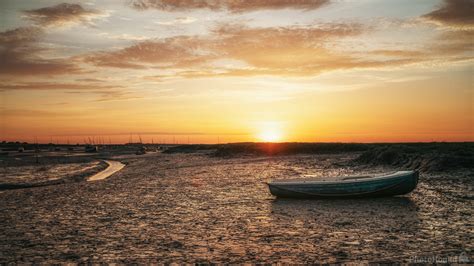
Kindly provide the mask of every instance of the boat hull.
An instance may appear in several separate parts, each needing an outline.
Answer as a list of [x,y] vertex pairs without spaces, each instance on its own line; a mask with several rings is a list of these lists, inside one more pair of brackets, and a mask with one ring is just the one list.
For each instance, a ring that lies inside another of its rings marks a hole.
[[417,185],[419,176],[418,172],[412,171],[403,171],[390,175],[373,178],[366,178],[359,180],[347,180],[327,182],[273,182],[268,184],[271,194],[278,197],[287,198],[345,198],[368,197],[377,197],[401,195],[406,194],[414,190]]

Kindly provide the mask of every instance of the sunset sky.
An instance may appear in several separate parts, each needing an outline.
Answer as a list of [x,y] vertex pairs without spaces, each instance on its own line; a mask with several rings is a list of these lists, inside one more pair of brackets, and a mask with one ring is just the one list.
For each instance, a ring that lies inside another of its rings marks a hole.
[[398,142],[413,141],[474,141],[473,84],[474,1],[373,0],[248,0],[165,0],[79,1],[73,2],[0,0],[0,140],[9,140],[82,143],[88,137],[100,137],[115,143],[128,142],[131,134],[148,142],[210,143],[248,141]]

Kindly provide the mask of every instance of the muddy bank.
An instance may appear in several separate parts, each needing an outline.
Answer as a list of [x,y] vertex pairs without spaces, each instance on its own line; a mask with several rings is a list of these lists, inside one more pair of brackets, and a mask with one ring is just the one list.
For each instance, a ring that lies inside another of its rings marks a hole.
[[44,166],[65,164],[69,164],[90,163],[98,160],[89,154],[81,154],[83,155],[75,154],[69,154],[72,156],[65,156],[65,154],[58,155],[56,152],[43,152],[38,155],[38,158],[36,158],[34,153],[29,154],[27,153],[23,153],[12,156],[0,158],[0,167],[28,166]]
[[267,263],[284,262],[288,263],[413,262],[413,257],[456,256],[463,252],[472,257],[473,201],[462,196],[472,193],[473,184],[472,171],[424,174],[418,187],[410,196],[357,200],[279,200],[271,196],[264,182],[274,178],[285,178],[302,174],[323,175],[347,175],[391,171],[395,168],[386,165],[370,167],[349,165],[358,155],[353,153],[343,154],[223,158],[194,154],[155,154],[151,156],[123,159],[127,166],[103,182],[83,182],[19,190],[0,191],[0,227],[2,231],[0,238],[0,263],[16,262],[23,263],[151,263],[155,262],[168,263]]
[[76,163],[66,163],[56,164],[52,163],[48,164],[16,166],[3,167],[2,172],[0,175],[0,190],[11,189],[28,188],[44,186],[48,186],[83,181],[87,178],[106,169],[108,164],[102,161],[90,161],[92,162]]
[[363,164],[371,166],[382,165],[397,167],[403,169],[415,169],[424,172],[431,173],[454,170],[461,170],[474,171],[474,143],[427,143],[425,144],[393,144],[376,146],[372,147],[355,160],[355,165],[359,164]]

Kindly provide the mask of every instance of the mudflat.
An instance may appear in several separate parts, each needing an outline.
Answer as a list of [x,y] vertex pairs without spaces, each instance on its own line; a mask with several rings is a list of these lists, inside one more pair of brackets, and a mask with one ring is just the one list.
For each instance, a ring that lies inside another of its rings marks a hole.
[[259,262],[288,262],[295,263],[364,261],[369,262],[413,262],[415,258],[450,257],[464,254],[471,255],[473,250],[473,171],[464,169],[440,172],[424,172],[417,190],[406,196],[368,199],[321,200],[297,200],[277,199],[270,195],[264,182],[274,178],[290,178],[305,174],[320,176],[364,174],[397,170],[391,166],[370,166],[354,163],[360,153],[264,156],[245,156],[224,158],[202,154],[171,154],[155,153],[144,156],[127,156],[119,158],[127,166],[108,178],[97,182],[74,182],[48,186],[0,191],[0,262],[44,262],[48,263],[67,262],[209,262],[222,263]]

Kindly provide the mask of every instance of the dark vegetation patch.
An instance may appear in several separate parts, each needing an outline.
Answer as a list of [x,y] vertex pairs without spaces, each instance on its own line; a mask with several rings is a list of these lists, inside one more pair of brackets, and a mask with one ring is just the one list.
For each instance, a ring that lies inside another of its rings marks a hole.
[[282,155],[305,154],[325,154],[349,152],[360,152],[368,150],[368,144],[348,143],[230,143],[228,144],[200,145],[182,145],[169,148],[165,153],[187,153],[203,151],[209,151],[213,156],[222,157],[230,157],[246,155]]
[[263,155],[282,155],[305,154],[328,154],[350,152],[361,152],[367,150],[368,146],[367,144],[351,143],[237,143],[233,144],[220,145],[214,154],[216,156],[229,156],[242,154]]
[[354,162],[359,164],[374,165],[386,165],[410,169],[414,169],[426,172],[443,171],[461,169],[474,169],[474,143],[467,142],[465,143],[417,143],[395,144],[373,144],[371,148],[359,156]]
[[408,169],[414,169],[426,172],[443,171],[459,169],[474,169],[474,142],[468,142],[452,143],[434,142],[432,143],[373,143],[369,144],[353,143],[239,143],[204,145],[181,145],[168,148],[164,153],[184,153],[207,152],[213,156],[220,157],[257,156],[280,155],[307,154],[331,154],[357,152],[362,154],[351,163],[359,165],[376,166],[382,165]]
[[217,148],[222,145],[216,144],[192,144],[188,145],[182,145],[174,146],[170,147],[164,151],[162,152],[165,153],[169,154],[178,153],[193,153],[207,151],[211,151],[217,149]]

